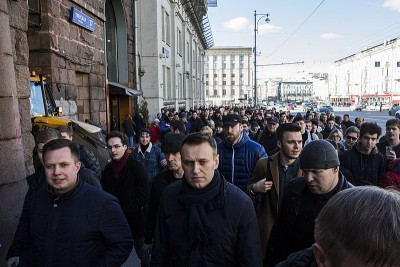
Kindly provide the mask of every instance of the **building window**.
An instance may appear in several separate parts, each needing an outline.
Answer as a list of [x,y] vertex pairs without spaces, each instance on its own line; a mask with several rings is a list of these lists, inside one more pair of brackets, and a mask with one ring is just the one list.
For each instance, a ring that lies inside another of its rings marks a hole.
[[226,63],[223,63],[222,65],[222,69],[226,69]]
[[242,54],[239,55],[239,60],[242,61],[244,61],[244,55]]
[[400,61],[397,61],[397,62],[396,66],[399,67],[400,67]]
[[234,96],[235,94],[235,90],[233,89],[231,89],[231,95]]
[[177,51],[180,56],[182,56],[182,33],[180,29],[178,27],[177,30]]
[[209,74],[205,74],[206,78],[208,79],[209,78]]
[[[162,41],[165,42],[166,30],[166,13],[164,8],[162,5]],[[106,10],[107,12],[107,9]]]
[[222,61],[225,62],[226,60],[226,55],[222,55]]
[[206,95],[209,96],[209,90],[207,88],[206,93]]
[[226,85],[226,81],[222,81],[224,82],[221,84]]
[[165,14],[165,20],[166,34],[165,41],[167,45],[170,45],[171,32],[170,25],[170,17],[168,13],[166,11]]
[[214,69],[217,69],[217,63],[214,63],[213,66]]
[[222,95],[225,96],[226,96],[226,89],[223,89],[222,91]]
[[[186,42],[186,49],[187,53],[186,51],[187,57],[187,62],[189,65],[190,61],[190,56],[189,52],[190,52],[189,46],[189,42]],[[206,59],[207,63],[209,60],[207,55],[207,61]],[[207,64],[207,70],[208,68],[208,62]]]
[[239,66],[240,69],[243,69],[244,67],[244,63],[240,63]]
[[232,72],[231,77],[234,78],[235,76],[234,72],[233,74]]
[[242,78],[239,83],[240,85],[244,85],[244,80]]
[[235,81],[231,81],[231,85],[235,85]]
[[216,62],[217,60],[217,55],[213,55],[213,61]]
[[233,61],[231,64],[231,69],[235,69],[235,63]]
[[209,81],[206,81],[206,86],[210,85],[209,84]]
[[226,73],[223,73],[223,78],[226,78]]
[[215,80],[213,83],[214,86],[216,86],[218,81]]
[[380,61],[375,61],[375,67],[380,67]]
[[218,75],[215,73],[213,75],[214,78],[217,78]]
[[244,73],[240,73],[240,78],[243,78],[244,77]]
[[218,94],[218,93],[217,89],[214,89],[214,96],[217,96]]
[[233,61],[235,60],[235,55],[233,54],[230,55],[230,60]]

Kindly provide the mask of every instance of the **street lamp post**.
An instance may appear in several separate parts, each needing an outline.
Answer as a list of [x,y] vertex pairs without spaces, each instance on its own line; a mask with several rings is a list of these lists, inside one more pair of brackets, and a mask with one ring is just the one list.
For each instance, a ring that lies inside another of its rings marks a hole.
[[[267,23],[270,21],[268,13],[264,14],[257,13],[256,9],[254,12],[254,105],[256,108],[257,104],[257,59],[257,37],[258,27],[258,23],[262,18],[266,17],[265,22]],[[260,18],[257,20],[258,15]]]

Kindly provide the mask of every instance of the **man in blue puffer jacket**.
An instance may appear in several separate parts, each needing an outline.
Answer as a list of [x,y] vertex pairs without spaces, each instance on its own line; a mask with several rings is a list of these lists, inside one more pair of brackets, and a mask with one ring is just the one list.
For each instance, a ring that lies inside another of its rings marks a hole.
[[225,177],[228,182],[232,183],[244,191],[246,191],[246,187],[255,167],[257,162],[260,158],[267,157],[265,150],[261,145],[251,140],[247,134],[243,129],[241,124],[242,118],[237,114],[227,114],[223,120],[223,125],[225,138],[222,142],[218,144],[218,152],[220,159],[218,168],[221,174]]

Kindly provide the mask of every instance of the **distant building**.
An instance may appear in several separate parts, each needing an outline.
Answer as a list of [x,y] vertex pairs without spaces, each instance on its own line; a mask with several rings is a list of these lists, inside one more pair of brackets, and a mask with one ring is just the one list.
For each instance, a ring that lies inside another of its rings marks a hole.
[[206,50],[205,65],[205,78],[206,98],[207,104],[222,105],[237,103],[247,103],[249,99],[253,96],[252,81],[251,76],[252,72],[251,65],[252,47],[215,47],[210,49]]
[[293,79],[289,80],[283,80],[280,82],[279,89],[279,98],[283,101],[297,102],[301,102],[313,100],[314,93],[313,88],[313,82],[312,80],[304,79]]
[[147,0],[145,1],[133,1],[137,3],[138,25],[138,49],[140,53],[140,65],[139,69],[140,81],[144,98],[147,100],[151,119],[162,108],[189,108],[195,106],[201,106],[205,104],[204,60],[205,50],[213,46],[213,40],[207,14],[207,1],[199,0],[193,0],[182,3],[183,1]]
[[362,102],[367,103],[394,102],[394,96],[400,93],[400,38],[396,38],[375,46],[369,47],[355,54],[343,58],[336,61],[330,70],[329,79],[329,90],[331,97],[339,100],[347,97],[349,103],[358,103]]

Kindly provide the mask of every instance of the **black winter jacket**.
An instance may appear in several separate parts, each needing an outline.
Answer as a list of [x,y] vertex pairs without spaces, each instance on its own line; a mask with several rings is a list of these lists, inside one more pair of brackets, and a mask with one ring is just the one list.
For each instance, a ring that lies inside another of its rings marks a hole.
[[146,224],[145,236],[145,240],[144,240],[146,244],[152,244],[154,235],[154,231],[158,212],[161,198],[162,194],[167,186],[174,182],[181,180],[174,177],[172,170],[164,170],[155,176],[150,192],[148,210]]
[[316,267],[318,266],[316,262],[315,257],[311,248],[307,248],[307,249],[297,252],[290,254],[286,260],[281,262],[280,263],[275,266],[277,267]]
[[[219,241],[223,252],[219,255],[220,259],[212,259],[205,255],[207,266],[247,266],[256,267],[261,266],[262,262],[261,248],[257,221],[252,201],[247,195],[238,188],[224,181],[225,192],[223,208],[219,209],[214,208],[206,211],[214,229],[220,236]],[[189,229],[189,212],[178,199],[178,194],[181,190],[183,182],[179,181],[168,186],[165,190],[161,200],[156,228],[156,232],[153,245],[152,262],[152,266],[162,266],[185,267],[189,266],[191,248],[188,235]]]
[[54,195],[48,191],[47,187],[41,187],[40,191],[32,195],[27,213],[20,219],[28,225],[28,230],[24,234],[24,244],[30,247],[31,259],[22,258],[23,262],[31,262],[29,266],[119,266],[125,262],[133,248],[133,240],[129,227],[116,198],[79,180],[75,188],[60,196]]
[[101,176],[101,169],[99,161],[95,155],[84,146],[82,145],[78,145],[80,154],[80,159],[82,166],[94,172],[98,177],[99,180]]
[[117,197],[130,226],[134,238],[138,238],[143,237],[145,226],[145,218],[143,208],[148,203],[148,181],[144,166],[139,162],[128,156],[128,160],[125,166],[121,171],[118,177],[116,177],[110,162],[104,169],[102,177],[102,183],[104,191],[108,192]]
[[[312,207],[313,203],[309,196],[313,195],[310,191],[306,183],[307,183],[304,177],[299,177],[291,181],[288,185],[283,198],[281,207],[278,213],[277,219],[274,224],[268,241],[265,257],[265,262],[264,266],[273,266],[288,257],[292,253],[309,247],[314,243],[313,233],[314,223],[316,218],[329,198],[338,192],[353,187],[353,185],[348,182],[340,172],[338,185],[333,190],[324,196],[318,195],[323,198],[320,205]],[[308,205],[314,212],[311,218],[304,218],[299,214],[300,208]],[[304,229],[297,229],[306,222],[310,222],[308,228],[312,228],[311,232]],[[298,248],[299,244],[295,244],[294,240],[303,240],[304,247]]]
[[[47,184],[43,167],[40,167],[35,173],[31,175],[26,178],[28,185],[28,190],[25,196],[23,207],[21,214],[21,218],[25,216],[28,212],[29,207],[31,198],[33,194],[38,192],[42,188],[47,188]],[[25,242],[24,237],[25,234],[28,230],[29,225],[24,224],[24,222],[20,220],[14,238],[13,242],[10,247],[7,254],[7,259],[12,257],[21,256],[22,253],[24,253]],[[88,184],[101,189],[101,185],[100,182],[94,173],[90,170],[85,168],[81,168],[79,172],[79,179]]]
[[371,153],[368,155],[361,153],[359,149],[359,143],[356,143],[352,148],[343,152],[339,154],[340,166],[348,170],[352,175],[356,186],[365,185],[376,185],[380,186],[382,182],[382,178],[385,173],[386,169],[386,160],[384,155],[378,151],[377,147],[375,146]]

